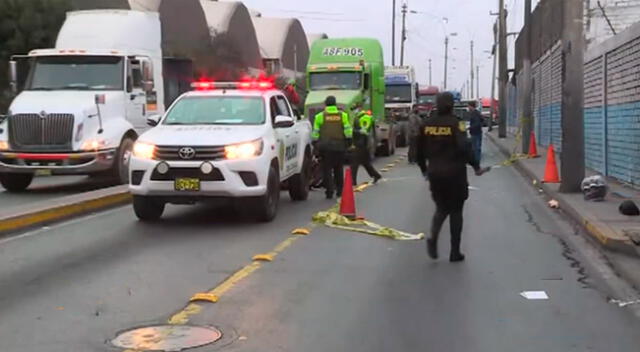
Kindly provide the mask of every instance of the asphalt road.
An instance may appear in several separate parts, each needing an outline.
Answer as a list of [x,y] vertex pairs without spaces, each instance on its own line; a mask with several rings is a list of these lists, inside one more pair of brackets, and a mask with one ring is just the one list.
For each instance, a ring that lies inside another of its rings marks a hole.
[[[221,341],[194,351],[481,351],[639,351],[640,327],[632,306],[621,308],[608,302],[608,296],[614,297],[604,264],[574,249],[575,231],[544,206],[542,199],[511,168],[500,168],[481,178],[471,178],[471,198],[467,206],[463,245],[468,261],[454,265],[443,259],[433,262],[426,257],[424,241],[399,241],[316,226],[309,236],[298,237],[271,262],[264,263],[225,288],[217,304],[200,303],[201,310],[189,317],[189,324],[218,326],[225,335]],[[214,288],[249,263],[255,254],[268,252],[288,237],[293,228],[307,224],[314,213],[334,205],[317,192],[305,203],[283,202],[278,218],[271,224],[250,223],[222,209],[204,206],[170,208],[164,221],[156,224],[137,223],[129,207],[119,208],[0,241],[0,352],[119,351],[108,344],[121,330],[163,323],[186,306],[191,295]],[[360,214],[377,223],[414,233],[427,231],[433,206],[416,168],[401,164],[385,175],[389,179],[357,196]],[[529,301],[519,294],[524,291],[546,291],[549,300]],[[443,233],[440,250],[444,258],[448,251],[448,233]],[[489,162],[498,161],[497,151],[487,145]]]
[[3,209],[15,206],[21,206],[33,202],[41,201],[99,189],[113,185],[112,181],[101,179],[92,179],[86,176],[41,176],[35,178],[30,187],[24,192],[14,193],[10,193],[0,186],[0,214]]

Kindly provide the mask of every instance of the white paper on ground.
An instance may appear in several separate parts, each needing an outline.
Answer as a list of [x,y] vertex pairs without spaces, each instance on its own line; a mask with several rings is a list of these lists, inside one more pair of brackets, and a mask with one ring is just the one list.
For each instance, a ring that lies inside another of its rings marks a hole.
[[520,293],[521,296],[529,300],[545,300],[550,299],[545,291],[525,291]]

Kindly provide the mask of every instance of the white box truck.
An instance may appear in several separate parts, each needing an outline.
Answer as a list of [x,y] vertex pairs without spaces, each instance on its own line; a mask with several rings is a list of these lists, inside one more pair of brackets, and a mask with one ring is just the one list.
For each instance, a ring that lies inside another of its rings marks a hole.
[[409,138],[408,133],[408,122],[410,114],[418,102],[418,96],[419,86],[416,80],[415,72],[413,66],[387,66],[385,70],[385,113],[387,120],[395,122],[397,134],[396,140],[397,146],[404,147],[408,145]]
[[69,12],[58,34],[55,49],[36,49],[24,56],[14,56],[10,63],[12,85],[17,95],[11,104],[7,115],[0,118],[0,184],[9,191],[23,191],[29,186],[35,173],[40,172],[62,175],[79,174],[112,176],[122,183],[128,183],[128,166],[134,142],[139,134],[148,128],[147,120],[150,116],[164,113],[166,107],[182,93],[189,90],[193,74],[192,60],[185,58],[169,58],[163,56],[163,43],[159,13],[125,10],[90,10]]

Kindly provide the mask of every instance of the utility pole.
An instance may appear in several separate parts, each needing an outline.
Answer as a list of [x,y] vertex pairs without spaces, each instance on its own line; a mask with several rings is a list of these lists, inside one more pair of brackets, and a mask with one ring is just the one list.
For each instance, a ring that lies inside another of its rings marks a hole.
[[448,61],[448,44],[449,40],[448,35],[445,35],[445,54],[444,73],[444,91],[448,90],[447,89]]
[[407,6],[406,1],[402,6],[402,22],[401,43],[400,65],[403,66],[404,64],[405,40],[406,42],[406,24]]
[[470,97],[468,98],[473,98],[474,94],[474,44],[473,40],[471,40],[470,45],[470,69],[471,67],[470,76],[471,83],[470,90]]
[[391,38],[392,36],[392,65],[395,66],[395,59],[396,53],[395,55],[396,43],[396,32],[395,28],[396,18],[396,0],[393,0],[392,3],[393,3],[392,16],[392,33]]
[[476,77],[475,75],[476,83],[476,97],[480,98],[480,83],[479,85],[480,79],[479,70],[479,66],[480,65],[476,66]]
[[432,60],[430,59],[428,60],[429,64],[429,86],[433,85],[432,84]]
[[494,36],[494,43],[492,51],[493,55],[493,66],[491,86],[491,116],[489,125],[488,130],[491,131],[493,130],[493,121],[496,114],[494,101],[495,99],[495,91],[496,77],[497,55],[497,35],[498,31],[497,26],[498,22],[496,21],[493,28]]
[[585,43],[583,21],[584,4],[583,0],[564,0],[563,5],[563,32],[562,39],[563,61],[562,90],[562,123],[561,180],[560,192],[569,193],[581,191],[581,183],[585,173],[585,167],[583,111],[584,93],[584,49]]
[[499,104],[500,102],[499,111],[499,138],[506,138],[507,125],[506,94],[506,87],[508,79],[507,45],[506,10],[504,6],[504,0],[499,0],[499,88]]
[[530,136],[533,130],[532,96],[532,77],[531,48],[532,44],[531,25],[531,15],[532,0],[525,0],[524,27],[524,38],[525,42],[523,50],[523,93],[522,120],[521,124],[522,128],[522,148],[523,154],[529,154],[529,148]]

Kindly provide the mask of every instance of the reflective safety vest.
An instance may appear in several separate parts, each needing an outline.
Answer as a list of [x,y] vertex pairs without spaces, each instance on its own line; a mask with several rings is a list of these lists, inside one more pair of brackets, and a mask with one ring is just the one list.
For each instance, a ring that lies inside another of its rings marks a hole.
[[321,148],[329,150],[342,150],[346,148],[346,140],[352,138],[353,131],[347,113],[340,111],[336,106],[329,106],[322,112],[317,115],[314,120],[313,139],[318,140]]

